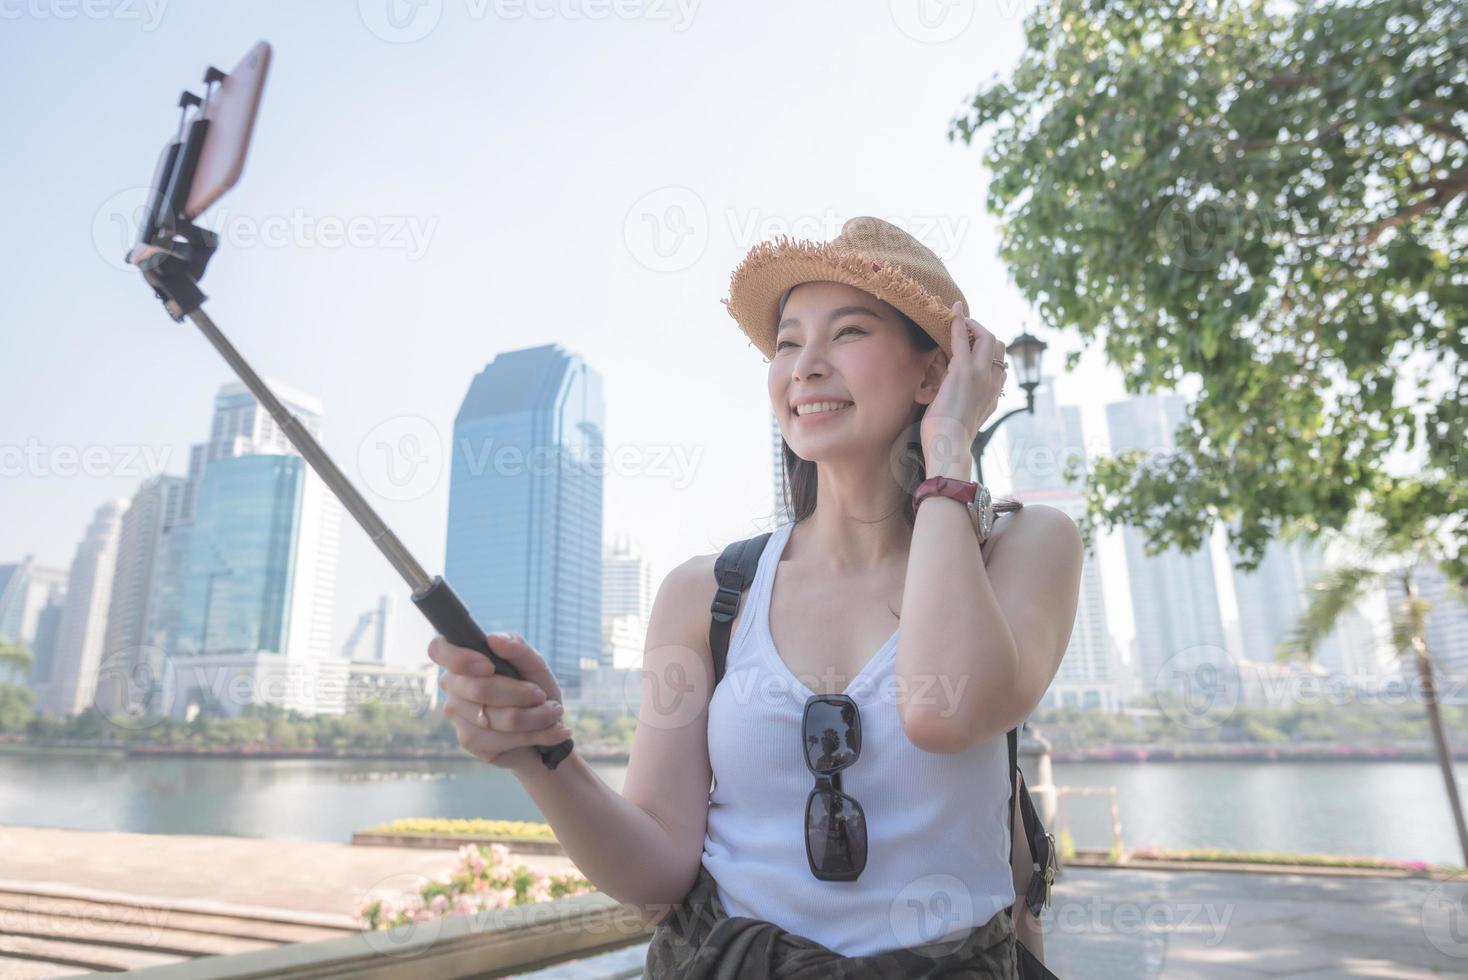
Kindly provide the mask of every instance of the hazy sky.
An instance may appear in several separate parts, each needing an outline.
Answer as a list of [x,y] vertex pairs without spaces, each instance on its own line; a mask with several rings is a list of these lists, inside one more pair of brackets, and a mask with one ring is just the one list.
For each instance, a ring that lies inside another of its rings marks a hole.
[[[185,472],[189,445],[205,438],[215,391],[234,376],[191,323],[173,323],[136,271],[122,262],[158,151],[177,123],[176,98],[212,64],[228,71],[256,40],[269,40],[275,55],[243,180],[204,220],[224,238],[203,282],[211,316],[260,372],[323,400],[325,447],[430,571],[442,569],[452,417],[473,375],[502,351],[555,342],[582,356],[605,378],[607,407],[606,537],[630,535],[653,561],[656,582],[679,561],[769,527],[771,477],[765,365],[721,305],[732,268],[752,244],[780,233],[826,241],[853,215],[875,214],[909,229],[944,258],[981,321],[1006,341],[1027,327],[1050,343],[1046,364],[1056,375],[1077,339],[1040,328],[998,260],[979,148],[948,141],[945,130],[978,85],[1017,61],[1026,0],[950,4],[621,0],[270,2],[0,0],[0,104],[7,129],[0,178],[10,194],[0,259],[5,294],[0,360],[0,562],[27,555],[65,567],[95,507],[108,496],[129,497],[146,475]],[[350,520],[344,524],[336,643],[380,591],[394,592],[402,612],[395,660],[420,660],[431,632],[412,609],[405,587]],[[1058,377],[1059,401],[1082,407],[1089,443],[1104,445],[1103,404],[1124,395],[1119,374],[1089,352],[1078,372]],[[388,480],[382,445],[402,446],[413,436],[428,461],[406,488]],[[990,484],[1004,491],[1004,461],[985,457]],[[1130,625],[1116,593],[1107,597],[1120,633]],[[1023,403],[1014,383],[999,410]]]

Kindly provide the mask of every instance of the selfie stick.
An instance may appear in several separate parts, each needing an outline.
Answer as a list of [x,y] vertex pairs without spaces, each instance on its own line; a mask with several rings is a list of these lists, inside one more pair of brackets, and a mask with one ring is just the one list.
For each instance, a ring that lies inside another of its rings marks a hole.
[[[412,590],[412,600],[435,629],[451,643],[478,651],[493,662],[496,674],[519,680],[524,677],[507,661],[490,650],[485,634],[451,586],[439,575],[430,576],[340,470],[300,421],[282,404],[200,306],[207,296],[197,286],[218,243],[218,235],[183,218],[181,205],[187,196],[209,123],[200,108],[185,135],[182,115],[178,135],[161,155],[137,244],[127,253],[127,263],[137,265],[173,320],[191,319],[268,412],[278,426]],[[546,767],[552,770],[572,752],[572,738],[552,746],[535,746]],[[198,97],[185,91],[178,102],[181,109],[204,104]],[[205,75],[206,83],[224,78],[224,74],[211,67]]]

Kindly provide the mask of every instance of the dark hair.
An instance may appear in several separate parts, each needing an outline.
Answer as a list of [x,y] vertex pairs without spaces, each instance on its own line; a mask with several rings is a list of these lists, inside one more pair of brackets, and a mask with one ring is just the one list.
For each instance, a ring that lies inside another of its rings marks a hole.
[[[783,462],[783,488],[786,508],[795,522],[806,519],[814,512],[817,499],[817,464],[798,457],[781,435],[781,454]],[[920,439],[909,439],[901,458],[903,468],[902,481],[908,498],[926,477],[925,460]],[[923,353],[938,347],[937,342],[905,314],[893,307],[906,329],[909,340],[916,352]],[[1010,498],[994,498],[995,513],[1017,511],[1023,507],[1023,502]],[[909,431],[916,433],[928,406],[918,404],[916,413],[909,425]],[[899,507],[910,528],[915,524],[915,513],[908,503]],[[781,317],[790,289],[780,299],[779,312]]]

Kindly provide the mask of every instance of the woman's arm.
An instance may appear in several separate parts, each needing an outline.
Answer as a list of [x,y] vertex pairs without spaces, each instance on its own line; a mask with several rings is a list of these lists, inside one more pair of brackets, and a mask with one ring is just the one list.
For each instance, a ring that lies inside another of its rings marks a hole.
[[660,586],[650,615],[642,675],[639,715],[622,794],[615,793],[574,751],[553,771],[538,762],[516,773],[574,864],[600,891],[641,910],[644,923],[655,924],[685,896],[697,878],[703,848],[711,777],[707,746],[707,709],[713,673],[706,640],[707,610],[715,588],[711,556],[696,556],[673,570]]
[[[900,690],[910,692],[901,706],[903,724],[912,743],[925,751],[956,753],[1015,728],[1032,714],[1058,670],[1074,625],[1082,571],[1083,543],[1076,525],[1064,511],[1042,504],[1029,504],[1003,518],[1008,527],[996,532],[989,555],[984,558],[965,505],[951,498],[937,496],[922,502],[915,519],[902,602],[901,629],[896,664]],[[943,474],[966,480],[971,475],[954,466]]]

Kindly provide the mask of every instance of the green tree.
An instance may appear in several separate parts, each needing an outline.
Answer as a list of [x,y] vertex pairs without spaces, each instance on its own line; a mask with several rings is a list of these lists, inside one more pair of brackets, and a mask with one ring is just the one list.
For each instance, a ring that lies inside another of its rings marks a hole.
[[1468,405],[1464,201],[1468,188],[1468,8],[1458,0],[1368,0],[1279,4],[1256,0],[1058,0],[1034,6],[1025,23],[1026,49],[1011,78],[985,84],[952,124],[949,136],[967,143],[992,130],[984,159],[992,174],[986,203],[1002,224],[1001,256],[1046,325],[1103,341],[1108,360],[1124,369],[1128,391],[1166,390],[1192,378],[1202,386],[1171,452],[1123,454],[1091,463],[1082,529],[1089,543],[1096,525],[1138,527],[1152,551],[1197,549],[1222,520],[1246,570],[1256,567],[1269,541],[1289,528],[1339,530],[1357,508],[1378,515],[1404,539],[1440,537],[1443,568],[1460,584],[1468,580],[1468,459]]
[[[1426,622],[1432,603],[1422,598],[1416,580],[1416,569],[1435,558],[1430,540],[1405,545],[1394,535],[1384,534],[1379,522],[1367,518],[1339,538],[1347,547],[1348,558],[1328,569],[1311,588],[1306,606],[1295,627],[1276,652],[1280,659],[1312,657],[1314,650],[1336,627],[1342,615],[1371,590],[1393,581],[1401,586],[1402,599],[1393,609],[1393,644],[1399,658],[1410,658],[1416,675],[1432,741],[1465,863],[1468,867],[1468,831],[1453,769],[1453,760],[1437,696],[1431,652],[1426,639]],[[1461,587],[1450,583],[1450,590],[1461,603],[1465,597]]]
[[29,672],[33,663],[32,653],[24,646],[0,640],[0,667],[6,667],[11,668],[23,674]]
[[0,684],[0,731],[13,732],[20,731],[26,728],[33,718],[33,697],[30,691],[16,685]]

